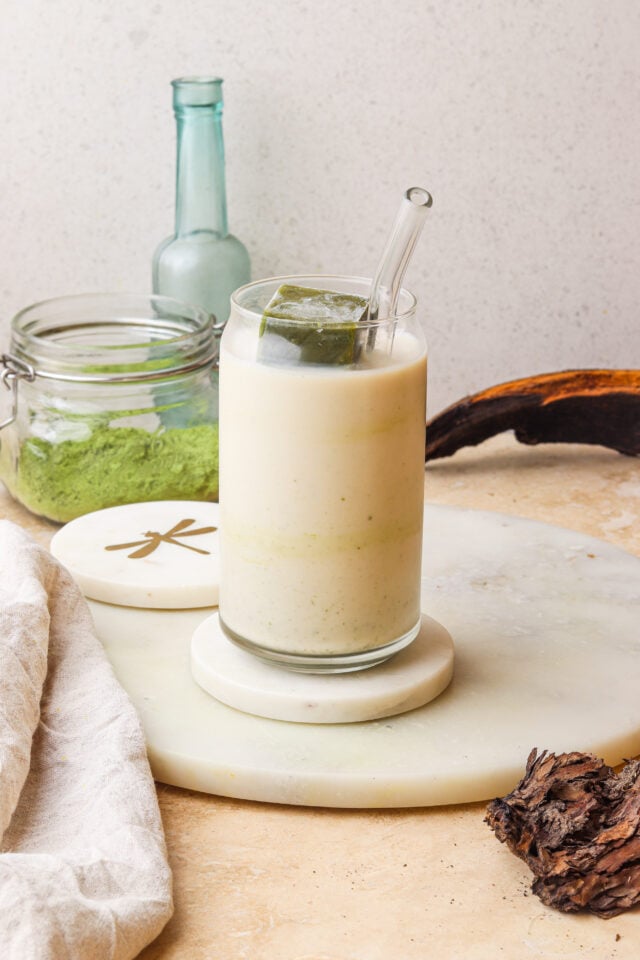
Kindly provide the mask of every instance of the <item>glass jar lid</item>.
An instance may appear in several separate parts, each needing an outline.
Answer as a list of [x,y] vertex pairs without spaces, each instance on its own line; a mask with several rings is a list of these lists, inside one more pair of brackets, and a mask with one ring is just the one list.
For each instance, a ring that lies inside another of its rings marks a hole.
[[165,296],[129,294],[83,294],[46,300],[21,310],[13,319],[10,354],[4,357],[28,372],[22,377],[89,383],[155,380],[186,373],[211,364],[216,358],[221,327],[210,312]]

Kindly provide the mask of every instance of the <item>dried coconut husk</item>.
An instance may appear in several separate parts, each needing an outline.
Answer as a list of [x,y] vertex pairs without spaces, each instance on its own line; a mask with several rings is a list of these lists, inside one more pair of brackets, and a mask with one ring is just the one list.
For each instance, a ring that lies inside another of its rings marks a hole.
[[510,430],[514,431],[517,440],[524,444],[557,443],[575,443],[600,445],[630,456],[640,456],[640,370],[577,369],[533,376],[500,384],[462,399],[443,411],[427,423],[425,457],[426,461],[450,456],[463,447],[476,445],[497,434]]
[[535,748],[528,757],[525,776],[510,794],[488,804],[486,820],[500,841],[506,843],[511,851],[526,862],[535,876],[531,890],[546,904],[567,912],[583,910],[608,919],[640,903],[640,760],[629,762],[619,774],[597,757],[576,752],[558,755],[544,751],[539,757]]

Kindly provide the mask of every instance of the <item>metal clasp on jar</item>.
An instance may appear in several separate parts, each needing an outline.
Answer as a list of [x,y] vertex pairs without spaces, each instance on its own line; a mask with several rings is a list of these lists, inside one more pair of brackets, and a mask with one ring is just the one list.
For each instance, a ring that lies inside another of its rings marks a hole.
[[10,390],[12,394],[10,415],[0,423],[0,430],[14,422],[17,414],[18,394],[18,382],[23,379],[31,382],[35,380],[36,374],[34,367],[11,354],[1,354],[0,361],[2,368],[0,372],[0,380],[6,389]]

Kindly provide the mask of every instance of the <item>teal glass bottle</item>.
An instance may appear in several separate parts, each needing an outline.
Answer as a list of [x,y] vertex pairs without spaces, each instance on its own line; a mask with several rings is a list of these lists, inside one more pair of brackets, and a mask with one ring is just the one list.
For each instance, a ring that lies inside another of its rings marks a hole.
[[200,307],[215,315],[217,322],[226,322],[229,314],[231,292],[250,280],[250,262],[246,248],[238,239],[228,232],[222,118],[222,79],[193,77],[173,80],[173,105],[177,123],[177,160],[175,233],[160,244],[153,255],[153,292],[173,297]]

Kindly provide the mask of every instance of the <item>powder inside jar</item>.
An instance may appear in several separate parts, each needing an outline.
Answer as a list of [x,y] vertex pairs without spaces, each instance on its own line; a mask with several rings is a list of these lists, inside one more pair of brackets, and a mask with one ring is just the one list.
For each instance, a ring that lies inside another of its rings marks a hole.
[[66,522],[78,516],[116,504],[168,499],[216,501],[218,497],[218,427],[216,423],[148,432],[144,428],[96,426],[87,438],[54,443],[37,437],[27,438],[20,447],[17,477],[17,496],[32,512],[58,522]]

